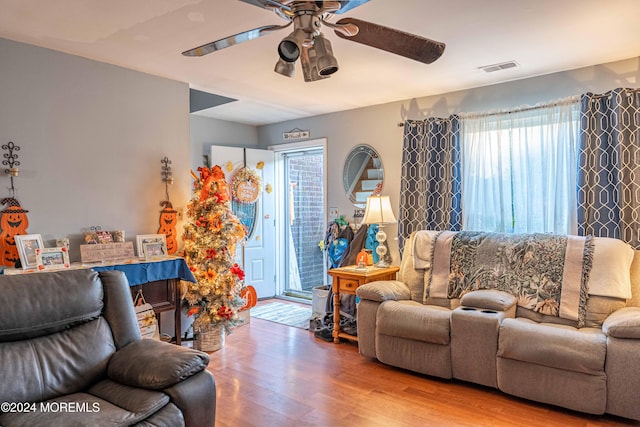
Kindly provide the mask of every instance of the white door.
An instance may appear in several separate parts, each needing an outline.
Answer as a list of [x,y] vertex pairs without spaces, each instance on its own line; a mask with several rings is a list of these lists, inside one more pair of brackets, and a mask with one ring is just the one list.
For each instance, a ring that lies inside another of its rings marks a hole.
[[[274,151],[239,147],[211,146],[211,165],[219,165],[224,172],[230,188],[234,174],[244,167],[258,174],[261,178],[262,190],[255,206],[246,207],[235,203],[235,210],[239,216],[251,216],[256,219],[249,228],[250,234],[244,246],[238,250],[238,261],[245,272],[245,284],[253,286],[256,290],[259,299],[276,296],[275,266],[276,262],[275,215],[274,170]],[[247,223],[251,222],[240,219]]]

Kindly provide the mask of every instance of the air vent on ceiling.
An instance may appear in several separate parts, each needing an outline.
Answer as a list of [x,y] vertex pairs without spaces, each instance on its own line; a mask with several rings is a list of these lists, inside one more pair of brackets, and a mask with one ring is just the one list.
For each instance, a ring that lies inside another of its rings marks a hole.
[[513,68],[518,66],[517,62],[513,61],[508,61],[506,62],[478,67],[479,69],[489,73],[497,71],[502,70]]

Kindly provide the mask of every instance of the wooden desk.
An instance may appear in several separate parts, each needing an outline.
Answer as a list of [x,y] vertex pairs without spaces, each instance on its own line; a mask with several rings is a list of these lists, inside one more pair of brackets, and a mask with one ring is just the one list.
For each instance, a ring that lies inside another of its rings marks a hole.
[[131,286],[130,288],[133,299],[141,289],[147,303],[151,304],[155,313],[159,330],[161,326],[161,313],[166,311],[175,310],[174,317],[174,325],[175,343],[181,346],[181,332],[182,328],[181,321],[181,305],[180,284],[178,279],[167,279]]
[[132,297],[136,295],[138,289],[142,289],[145,299],[154,309],[160,328],[160,312],[175,310],[174,322],[175,343],[181,346],[181,305],[180,280],[190,281],[195,283],[195,279],[183,258],[175,257],[169,257],[165,259],[99,266],[92,266],[95,271],[116,270],[124,272],[130,284]]
[[355,336],[340,332],[340,309],[340,294],[342,293],[355,295],[358,287],[366,283],[381,280],[395,280],[399,267],[378,268],[374,267],[367,267],[363,269],[358,269],[355,265],[327,270],[333,279],[332,288],[334,295],[334,328],[333,333],[334,343],[339,343],[341,338],[357,341],[357,336]]

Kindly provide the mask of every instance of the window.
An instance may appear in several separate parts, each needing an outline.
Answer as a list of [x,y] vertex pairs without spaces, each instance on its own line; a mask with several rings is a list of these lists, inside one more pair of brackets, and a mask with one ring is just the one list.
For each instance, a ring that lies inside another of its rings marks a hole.
[[576,189],[579,122],[579,104],[574,97],[547,106],[526,108],[519,111],[492,113],[480,115],[461,115],[462,183],[463,228],[470,230],[519,233],[532,232],[577,233]]

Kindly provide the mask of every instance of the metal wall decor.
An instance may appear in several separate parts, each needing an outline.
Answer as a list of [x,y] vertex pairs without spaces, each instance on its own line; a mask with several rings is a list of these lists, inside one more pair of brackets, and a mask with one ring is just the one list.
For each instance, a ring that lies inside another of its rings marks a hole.
[[10,191],[11,189],[11,197],[15,197],[14,177],[17,177],[19,174],[19,168],[20,162],[17,160],[19,156],[14,152],[20,151],[20,147],[16,145],[11,141],[6,144],[2,145],[1,149],[9,151],[3,155],[4,160],[2,162],[3,165],[8,166],[4,172],[10,176],[11,184]]
[[161,161],[162,165],[161,172],[162,180],[165,184],[166,201],[169,201],[169,197],[168,186],[173,184],[174,182],[173,176],[170,165],[172,162],[165,156]]

